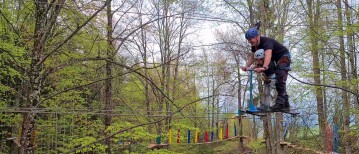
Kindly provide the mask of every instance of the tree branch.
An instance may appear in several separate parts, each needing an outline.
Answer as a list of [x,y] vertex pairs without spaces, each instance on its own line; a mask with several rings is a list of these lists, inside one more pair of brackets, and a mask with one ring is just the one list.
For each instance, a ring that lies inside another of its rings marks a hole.
[[93,14],[83,23],[79,26],[62,42],[54,49],[47,55],[42,59],[40,63],[44,63],[47,58],[56,52],[64,45],[76,34],[85,26],[100,12],[112,1],[110,0],[106,0],[105,4]]
[[11,27],[18,36],[19,34],[18,28],[17,30],[13,25],[6,17],[4,13],[0,10],[0,13],[6,21]]

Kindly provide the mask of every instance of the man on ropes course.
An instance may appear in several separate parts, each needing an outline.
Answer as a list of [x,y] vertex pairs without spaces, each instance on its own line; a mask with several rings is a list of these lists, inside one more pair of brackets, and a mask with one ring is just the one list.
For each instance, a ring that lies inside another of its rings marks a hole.
[[[264,53],[264,61],[262,67],[257,67],[253,70],[258,73],[266,72],[267,70],[272,69],[274,70],[276,82],[275,85],[277,93],[277,97],[274,105],[268,108],[273,111],[290,110],[290,106],[288,100],[288,96],[286,90],[286,83],[288,72],[290,69],[291,58],[289,50],[284,46],[274,39],[262,36],[259,35],[259,31],[255,28],[251,28],[245,33],[245,37],[251,45],[251,53],[246,65],[241,67],[243,71],[248,71],[253,63],[256,56],[262,55],[260,54],[253,54],[259,49],[263,49]],[[262,110],[268,110],[267,106],[262,106],[257,109]],[[272,61],[273,65],[269,65]]]

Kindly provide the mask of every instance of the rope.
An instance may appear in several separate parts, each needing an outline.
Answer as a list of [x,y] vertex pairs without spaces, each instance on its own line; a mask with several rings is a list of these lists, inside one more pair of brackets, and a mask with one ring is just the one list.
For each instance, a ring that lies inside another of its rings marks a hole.
[[[307,124],[305,119],[300,115],[298,115],[302,120],[305,125],[309,130],[313,137],[314,136],[315,136],[313,132],[311,130],[308,124]],[[315,139],[317,143],[319,143],[321,142],[316,138]],[[322,148],[321,151],[323,151],[323,148],[321,147]]]
[[346,88],[331,85],[317,84],[306,82],[303,81],[296,78],[292,75],[289,73],[287,74],[295,80],[301,83],[313,86],[318,86],[327,87],[331,88],[338,89],[348,92],[354,95],[359,98],[359,93],[356,92],[351,90],[345,89]]

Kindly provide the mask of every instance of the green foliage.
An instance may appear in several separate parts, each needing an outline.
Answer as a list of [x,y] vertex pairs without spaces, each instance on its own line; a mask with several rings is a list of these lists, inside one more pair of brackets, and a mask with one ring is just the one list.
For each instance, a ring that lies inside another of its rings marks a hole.
[[[126,131],[123,133],[118,134],[113,138],[111,139],[116,143],[117,143],[126,139],[130,139],[136,141],[140,141],[147,140],[147,138],[154,138],[157,136],[149,133],[146,128],[142,127],[136,127],[136,128]],[[107,128],[106,133],[110,133],[111,134],[116,133],[121,130],[134,126],[134,124],[126,121],[119,121],[112,124]]]
[[2,85],[1,83],[0,88],[0,93],[2,93],[2,94],[11,90],[11,87],[10,87],[6,85]]
[[149,154],[180,154],[182,153],[170,151],[166,149],[158,149],[160,150],[150,151],[146,153]]
[[260,143],[263,141],[261,140],[251,140],[248,144],[247,146],[255,151],[259,151],[257,150],[264,148],[265,146],[265,144]]
[[194,145],[193,144],[187,145],[180,145],[172,144],[174,145],[170,145],[170,149],[168,149],[174,153],[178,153],[189,154],[193,153],[204,154],[213,154],[214,152],[213,148],[217,147],[217,145],[204,144]]
[[[16,63],[20,63],[24,62],[23,55],[24,57],[24,48],[15,46],[10,43],[8,43],[0,42],[0,47],[1,45],[0,52],[1,50],[0,55],[0,80],[8,80],[8,83],[15,83],[15,79],[20,78],[21,76],[21,74],[16,68],[18,64]],[[11,40],[9,41],[13,41],[15,40]]]
[[[16,33],[12,27],[15,26],[8,22],[14,22],[13,16],[11,16],[12,11],[10,7],[5,7],[1,11],[5,15],[0,17],[0,64],[0,100],[4,99],[8,99],[12,97],[11,93],[6,93],[11,91],[11,89],[16,89],[19,84],[21,80],[25,80],[27,79],[23,76],[24,70],[29,63],[28,59],[26,56],[26,49],[23,43],[21,36]],[[7,100],[10,104],[11,100]],[[4,16],[8,17],[5,19]]]
[[[80,150],[75,151],[78,152],[82,152],[80,153],[88,152],[103,153],[105,152],[105,148],[107,148],[103,145],[98,143],[94,144],[91,145],[91,146],[84,148]],[[73,141],[74,145],[81,146],[85,146],[91,143],[96,141],[97,139],[93,137],[82,137],[84,138],[80,138]]]

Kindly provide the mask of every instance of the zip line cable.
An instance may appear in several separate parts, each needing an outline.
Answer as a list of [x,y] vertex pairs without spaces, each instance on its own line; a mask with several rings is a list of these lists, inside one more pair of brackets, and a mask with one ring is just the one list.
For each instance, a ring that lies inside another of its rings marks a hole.
[[339,89],[350,93],[354,95],[359,98],[359,93],[356,92],[349,89],[344,89],[346,88],[331,85],[317,84],[307,82],[300,80],[289,73],[287,74],[290,76],[295,80],[301,83],[313,86],[320,86],[332,88]]
[[[300,115],[297,115],[300,117],[307,128],[307,130],[308,128],[313,137],[316,136],[314,134],[307,123],[306,124],[306,120]],[[320,143],[318,139],[316,137],[315,139],[317,143]],[[325,149],[321,149],[322,151]]]
[[[29,111],[27,112],[33,111],[33,112],[49,110],[47,111],[70,111],[77,112],[75,111],[92,112],[122,112],[118,110],[101,110],[103,109],[97,110],[80,109],[76,109],[58,108],[19,108],[15,107],[13,108],[9,107],[3,108],[0,107],[0,109],[4,111],[9,110],[15,110],[13,109],[20,111]],[[232,112],[224,112],[220,113],[206,112],[199,112],[205,114],[211,113],[209,114],[236,114],[238,113]],[[171,113],[173,112],[161,111],[148,111],[142,110],[140,112],[148,113],[146,112],[153,113]],[[194,113],[191,111],[187,111],[189,112],[182,112],[185,113]]]
[[[45,111],[0,111],[0,112],[7,113],[30,113],[28,112],[40,114],[42,113],[45,114],[61,114],[59,115],[65,114],[69,115],[74,114],[78,114],[95,115],[108,115],[113,116],[130,117],[168,117],[168,118],[170,117],[178,119],[179,118],[208,118],[208,116],[183,116],[177,117],[166,115],[154,115],[136,114],[124,114],[108,113],[90,112],[63,112]],[[220,118],[223,119],[229,119],[227,118]]]
[[[189,118],[207,118],[212,119],[212,116],[208,117],[208,112],[200,113],[205,115],[202,116],[200,115],[176,115],[169,116],[171,115],[155,114],[146,115],[148,114],[131,113],[133,114],[127,113],[121,113],[107,112],[112,110],[102,110],[102,112],[90,111],[86,112],[86,110],[70,110],[54,111],[42,109],[34,110],[12,110],[1,108],[0,109],[1,109],[0,113],[26,113],[47,114],[57,114],[61,115],[64,114],[69,115],[76,114],[97,115],[109,115],[119,117],[117,116],[126,117],[154,117],[152,118],[159,117],[170,117],[178,119]],[[209,115],[223,115],[221,116],[230,115],[236,115],[237,117],[237,113],[214,113]],[[310,113],[306,112],[308,113],[302,113],[302,115],[310,116],[315,115],[317,114],[315,113]],[[221,119],[235,119],[237,118],[231,117],[218,117]],[[243,117],[241,118],[248,119],[252,119],[254,118],[247,117]],[[184,113],[190,113],[188,112],[181,112]],[[258,119],[262,119],[260,118],[255,118]]]
[[[244,24],[249,24],[244,22],[239,22],[236,20],[230,19],[226,19],[222,17],[220,17],[206,16],[207,15],[205,14],[201,14],[192,12],[191,14],[193,15],[194,14],[198,16],[184,17],[184,18],[188,19],[192,19],[202,21],[200,20],[207,21],[219,22],[230,23],[234,23],[243,25]],[[148,13],[144,13],[125,11],[117,11],[115,12],[141,15],[146,15],[156,17],[162,16],[164,17],[167,15],[161,15]],[[309,24],[273,24],[273,26],[282,26],[305,27],[309,27]],[[332,25],[328,26],[328,24],[326,27],[338,28],[339,27],[359,27],[359,25],[346,25],[340,26]],[[175,18],[183,18],[181,15],[176,15]],[[99,10],[99,8],[90,8],[88,9],[95,10]],[[35,1],[35,3],[45,3],[47,2],[43,2]],[[60,5],[58,4],[51,4],[54,5]],[[204,15],[205,15],[205,16],[201,16]]]

